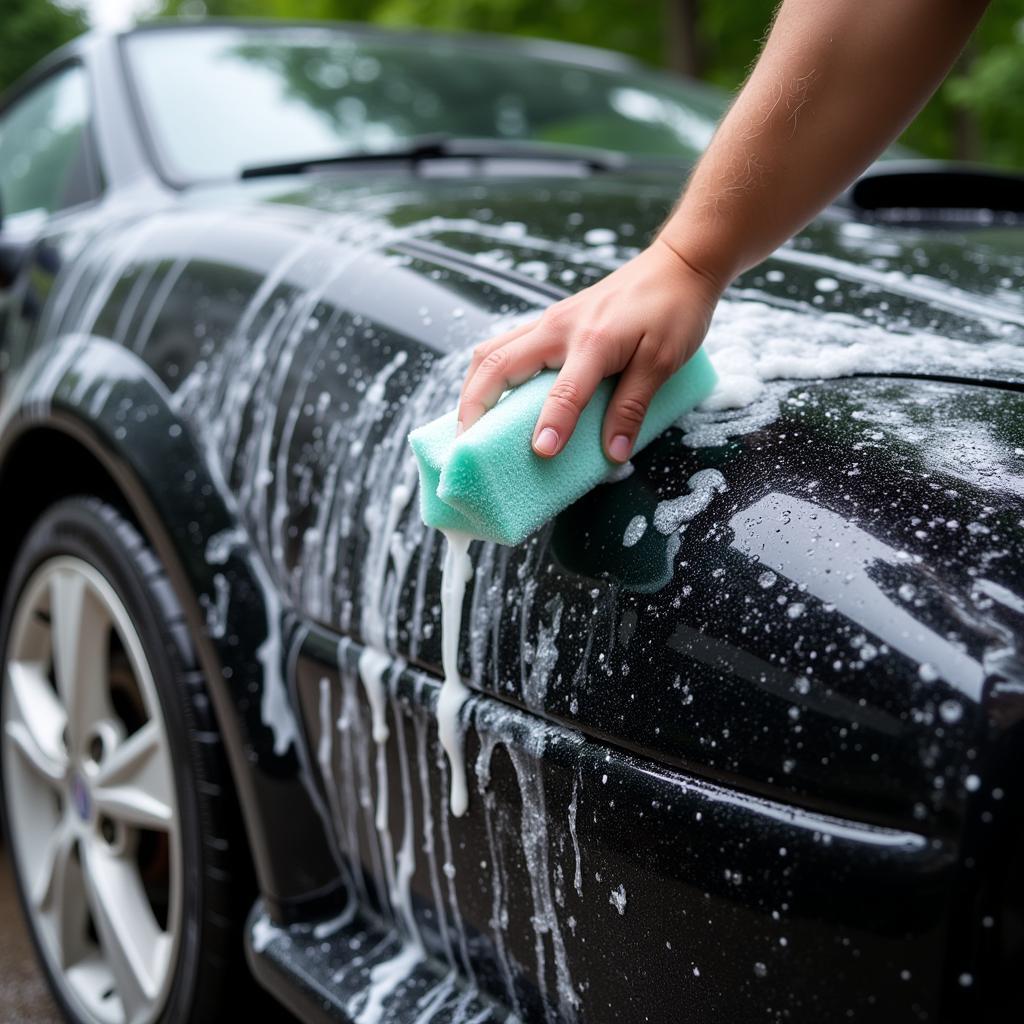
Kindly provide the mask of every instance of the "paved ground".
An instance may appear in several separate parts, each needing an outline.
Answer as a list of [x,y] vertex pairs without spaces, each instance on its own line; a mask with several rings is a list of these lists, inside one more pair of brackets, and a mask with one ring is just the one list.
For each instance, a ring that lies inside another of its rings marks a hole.
[[0,843],[0,1020],[5,1024],[60,1024],[61,1018],[49,994],[35,959],[31,942],[24,927],[7,851]]

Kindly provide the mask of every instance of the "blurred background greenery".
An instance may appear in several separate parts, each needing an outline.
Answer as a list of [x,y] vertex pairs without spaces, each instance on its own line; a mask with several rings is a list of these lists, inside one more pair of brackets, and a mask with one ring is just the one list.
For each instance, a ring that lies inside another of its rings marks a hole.
[[[741,83],[768,24],[777,0],[589,0],[229,0],[119,0],[123,5],[146,15],[230,16],[367,21],[387,25],[524,34],[600,46],[630,53],[652,65],[669,68],[734,90]],[[925,156],[985,161],[1024,169],[1024,0],[995,0],[953,73],[907,131],[902,141]],[[83,30],[101,2],[116,4],[114,0],[58,0],[3,0],[3,31],[0,35],[0,90],[50,50]]]

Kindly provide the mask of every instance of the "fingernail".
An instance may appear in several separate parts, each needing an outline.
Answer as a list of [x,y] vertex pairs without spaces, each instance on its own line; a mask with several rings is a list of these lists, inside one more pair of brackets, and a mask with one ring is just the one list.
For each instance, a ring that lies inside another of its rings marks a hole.
[[533,446],[537,452],[543,455],[553,455],[557,449],[558,441],[558,433],[552,428],[546,427],[538,434]]
[[615,461],[624,462],[629,458],[631,447],[630,439],[626,435],[620,434],[614,436],[611,440],[608,447],[608,453]]
[[457,438],[464,430],[464,425],[461,419],[457,421],[456,436]]

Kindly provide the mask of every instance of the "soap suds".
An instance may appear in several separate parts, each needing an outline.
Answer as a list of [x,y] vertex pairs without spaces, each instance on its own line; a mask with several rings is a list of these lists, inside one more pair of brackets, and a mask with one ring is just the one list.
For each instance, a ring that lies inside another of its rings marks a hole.
[[469,554],[471,536],[455,531],[443,531],[446,539],[446,551],[441,584],[442,618],[442,658],[444,678],[437,704],[437,714],[439,738],[448,758],[451,774],[450,809],[456,817],[464,815],[468,805],[468,793],[463,752],[463,740],[459,717],[460,711],[470,692],[461,678],[458,667],[458,656],[463,604],[466,583],[472,572],[472,563]]
[[365,689],[372,714],[372,737],[378,745],[386,743],[389,737],[389,730],[386,719],[386,698],[383,677],[390,661],[387,655],[371,648],[364,648],[360,654],[358,664],[359,674]]
[[394,957],[375,966],[370,973],[370,983],[363,1006],[355,1020],[355,1024],[379,1024],[382,1020],[385,1000],[391,996],[402,982],[406,980],[422,959],[422,954],[414,945],[402,945],[402,947]]
[[[814,313],[753,300],[726,298],[717,307],[704,347],[720,377],[713,394],[694,412],[684,415],[678,423],[687,434],[686,442],[694,446],[724,443],[725,438],[754,430],[778,416],[777,402],[761,408],[762,401],[773,397],[765,390],[769,382],[831,379],[859,374],[942,373],[983,378],[988,374],[1005,375],[1006,368],[1021,364],[1021,345],[1011,340],[985,339],[964,340],[918,330],[898,332],[839,313]],[[708,416],[742,410],[751,419]],[[720,417],[724,428],[716,432],[711,429]]]
[[727,491],[726,480],[719,470],[705,469],[697,472],[690,477],[687,484],[690,493],[675,499],[660,502],[657,506],[653,517],[654,525],[658,532],[667,536],[674,533],[691,521],[708,507],[715,494]]
[[578,895],[582,897],[582,875],[580,849],[577,834],[578,786],[578,779],[574,777],[572,795],[568,810],[568,818],[570,834],[573,846],[575,863],[574,882],[574,887]]
[[212,638],[217,639],[223,638],[226,632],[228,605],[230,598],[230,587],[226,578],[222,573],[217,573],[212,577],[216,596],[211,600],[208,595],[200,595],[200,603],[205,609],[207,631]]
[[[389,895],[393,906],[397,906],[401,914],[405,934],[422,953],[424,948],[414,910],[412,895],[412,878],[415,872],[416,864],[414,845],[415,815],[410,767],[410,755],[407,747],[404,722],[394,697],[392,696],[393,709],[395,717],[402,796],[403,828],[402,840],[396,860],[394,886]],[[392,677],[393,686],[400,672],[400,665],[396,664]]]
[[254,921],[251,931],[251,942],[254,953],[262,954],[272,941],[284,934],[280,928],[273,924],[268,915],[264,913]]
[[[209,565],[225,565],[233,553],[244,558],[261,594],[265,608],[266,636],[256,649],[256,656],[262,668],[263,683],[260,701],[262,722],[271,730],[274,740],[273,747],[275,755],[282,756],[298,738],[298,726],[288,695],[283,672],[281,626],[282,611],[280,594],[263,560],[250,544],[246,533],[241,527],[222,531],[208,538],[204,556]],[[230,492],[223,481],[219,481],[221,494],[227,496]]]
[[[544,605],[549,621],[539,620],[536,641],[532,648],[529,670],[523,681],[522,687],[523,696],[527,706],[537,710],[542,710],[546,702],[548,686],[559,655],[557,640],[561,626],[563,595],[557,595]],[[526,623],[530,617],[527,602],[524,598],[522,623]],[[527,640],[522,645],[524,668],[528,655],[529,645]]]
[[608,901],[613,905],[618,912],[620,916],[624,915],[626,910],[627,898],[624,886],[620,884],[616,889],[612,890]]
[[623,538],[623,545],[626,547],[633,547],[640,541],[647,529],[647,520],[645,516],[641,515],[637,515],[632,518],[626,527]]

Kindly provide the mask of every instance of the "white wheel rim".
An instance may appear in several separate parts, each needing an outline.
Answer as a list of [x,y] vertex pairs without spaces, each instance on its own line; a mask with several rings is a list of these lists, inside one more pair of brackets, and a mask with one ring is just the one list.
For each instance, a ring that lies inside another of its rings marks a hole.
[[11,842],[33,930],[65,998],[84,1019],[109,1024],[150,1024],[164,1007],[172,978],[180,931],[182,862],[179,815],[170,749],[156,688],[137,632],[121,600],[101,573],[81,559],[64,555],[47,561],[33,574],[17,602],[7,647],[2,705],[3,778]]

